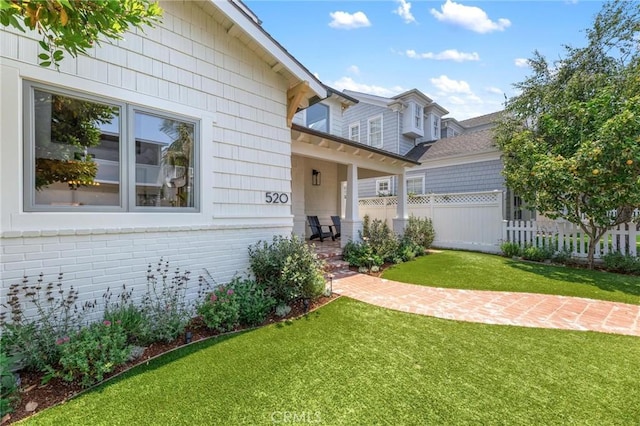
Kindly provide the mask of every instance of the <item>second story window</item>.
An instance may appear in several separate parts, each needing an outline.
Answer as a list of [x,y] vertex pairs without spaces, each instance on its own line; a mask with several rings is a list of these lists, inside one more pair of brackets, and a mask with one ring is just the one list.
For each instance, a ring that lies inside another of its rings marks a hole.
[[422,106],[417,104],[414,104],[414,126],[418,129],[422,129],[423,127],[423,122],[424,110]]
[[382,148],[383,144],[382,133],[382,115],[375,117],[368,120],[368,145],[378,148]]
[[433,119],[433,123],[434,137],[436,137],[437,138],[440,134],[440,118],[436,116],[434,116]]
[[356,142],[360,142],[360,124],[358,123],[354,123],[349,126],[349,139]]
[[330,110],[329,106],[321,103],[317,103],[309,107],[306,111],[306,126],[312,129],[324,132],[329,133],[329,114]]

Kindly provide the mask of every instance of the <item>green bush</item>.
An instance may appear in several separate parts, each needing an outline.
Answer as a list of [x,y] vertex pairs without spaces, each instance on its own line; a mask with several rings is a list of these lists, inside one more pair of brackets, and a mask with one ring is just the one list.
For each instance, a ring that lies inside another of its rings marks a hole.
[[16,378],[11,370],[11,358],[0,348],[0,417],[1,419],[4,415],[13,411],[12,404],[17,399],[16,392],[18,387],[17,385]]
[[19,356],[25,369],[46,371],[47,367],[58,363],[60,356],[60,349],[55,343],[58,338],[69,335],[72,331],[80,328],[84,318],[95,306],[95,302],[85,302],[80,309],[77,305],[78,293],[72,286],[66,291],[63,285],[63,274],[59,273],[56,282],[44,283],[44,277],[41,273],[35,283],[31,284],[28,277],[24,278],[21,283],[10,284],[6,297],[6,307],[9,311],[0,313],[0,325],[2,329],[1,346],[6,353],[11,356]]
[[398,237],[395,234],[389,227],[386,222],[378,219],[369,221],[368,214],[365,218],[366,226],[363,226],[363,231],[361,235],[362,239],[368,243],[373,251],[373,253],[383,259],[383,261],[393,262],[397,258],[397,254],[400,244]]
[[431,219],[427,218],[422,218],[411,215],[405,228],[402,240],[404,245],[409,245],[409,243],[419,246],[426,250],[426,249],[430,248],[435,238],[435,233]]
[[545,260],[553,258],[553,252],[549,248],[539,247],[533,246],[531,245],[526,247],[522,252],[522,258],[533,261],[541,262]]
[[500,248],[505,257],[515,257],[520,256],[522,255],[522,251],[520,247],[517,243],[511,242],[505,242],[501,243]]
[[263,323],[274,308],[277,301],[253,280],[247,279],[242,279],[235,277],[229,285],[235,292],[239,307],[239,320],[240,324],[251,326],[259,325]]
[[275,236],[271,244],[265,241],[260,241],[254,245],[249,247],[250,266],[258,285],[264,289],[266,293],[274,297],[278,303],[288,303],[299,298],[307,298],[312,299],[321,295],[325,287],[325,281],[323,275],[323,262],[319,260],[313,249],[297,236],[293,235],[289,237]]
[[123,285],[123,290],[117,297],[117,302],[111,302],[112,293],[109,287],[103,295],[105,302],[105,307],[103,319],[112,323],[117,323],[122,327],[126,334],[128,343],[140,343],[145,329],[145,319],[141,308],[135,305],[131,300],[132,290],[127,290],[125,285]]
[[384,262],[382,258],[374,253],[372,248],[368,241],[358,241],[360,242],[349,241],[343,249],[343,260],[349,263],[350,266],[354,266],[360,268],[365,268],[369,271],[373,266],[380,267]]
[[209,295],[205,301],[197,306],[197,312],[202,318],[208,328],[222,332],[231,331],[238,325],[239,321],[240,306],[235,292],[233,288],[225,286],[219,286]]
[[625,255],[619,252],[614,252],[612,253],[608,253],[605,255],[603,257],[604,264],[606,269],[611,271],[616,272],[631,274],[640,274],[640,257],[636,257],[629,255]]
[[130,350],[127,344],[127,336],[121,325],[107,321],[94,323],[69,336],[58,338],[55,343],[60,347],[61,356],[58,366],[52,366],[48,368],[49,372],[48,378],[59,377],[66,381],[80,380],[82,385],[86,387],[103,380],[104,375],[114,370],[114,368],[126,362],[129,356]]
[[186,293],[190,279],[188,270],[182,273],[177,268],[171,277],[169,273],[169,263],[160,259],[154,271],[150,264],[147,273],[147,290],[142,299],[141,308],[143,318],[139,340],[143,344],[159,341],[170,342],[182,334],[193,315],[193,309],[186,303]]

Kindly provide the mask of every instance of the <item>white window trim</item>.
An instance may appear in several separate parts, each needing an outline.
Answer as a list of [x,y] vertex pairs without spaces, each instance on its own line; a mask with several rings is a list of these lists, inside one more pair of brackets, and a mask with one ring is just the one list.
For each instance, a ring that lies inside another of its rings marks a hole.
[[[117,100],[100,95],[88,94],[70,89],[25,80],[23,86],[23,107],[22,111],[24,135],[23,146],[23,207],[26,212],[118,212],[127,213],[133,212],[186,213],[193,213],[200,212],[200,199],[201,195],[199,190],[201,175],[199,162],[200,154],[200,119]],[[63,206],[39,205],[35,203],[35,161],[34,124],[35,116],[34,93],[35,89],[54,94],[72,97],[78,99],[120,107],[120,138],[125,143],[120,143],[120,206],[99,205],[75,206]],[[194,148],[192,169],[196,171],[192,188],[194,200],[194,207],[153,207],[137,206],[135,200],[136,185],[135,178],[135,131],[134,126],[135,112],[145,113],[178,120],[194,124]]]
[[[423,129],[424,117],[424,108],[422,105],[415,103],[414,106],[414,124],[417,129]],[[416,125],[416,121],[417,119],[417,123]]]
[[[360,123],[358,122],[354,123],[352,123],[349,125],[348,136],[350,140],[360,143],[361,141],[361,139],[360,134],[361,136],[360,127]],[[355,129],[353,128],[357,128],[357,135],[358,139],[356,140],[355,141],[352,137],[352,129]]]
[[416,193],[416,195],[423,195],[424,193],[424,184],[425,180],[424,176],[412,176],[407,178],[405,183],[405,187],[407,191],[408,194],[409,192],[409,187],[408,182],[411,180],[420,180],[420,192]]
[[[376,196],[391,196],[392,192],[391,185],[391,181],[390,177],[385,179],[376,179],[375,183],[376,187]],[[380,191],[380,184],[383,184],[381,183],[386,183],[388,190],[384,191]]]
[[[384,143],[383,136],[383,115],[381,114],[376,116],[372,117],[367,120],[367,144],[370,146],[377,148],[382,148]],[[371,140],[371,122],[376,120],[380,119],[380,144],[378,145],[372,145]]]

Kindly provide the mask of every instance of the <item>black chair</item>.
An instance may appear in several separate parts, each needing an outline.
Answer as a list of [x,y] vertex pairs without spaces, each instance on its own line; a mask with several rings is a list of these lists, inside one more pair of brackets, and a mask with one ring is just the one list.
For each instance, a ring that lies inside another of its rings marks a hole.
[[[331,237],[332,241],[335,241],[335,237],[333,231],[329,225],[321,225],[319,221],[318,216],[306,216],[313,235],[310,236],[310,240],[313,240],[315,238],[319,238],[322,243],[324,240],[324,238]],[[327,227],[328,231],[323,231],[323,227]]]
[[340,216],[331,216],[331,219],[333,223],[334,233],[334,237],[336,238],[340,238],[341,234],[341,221]]

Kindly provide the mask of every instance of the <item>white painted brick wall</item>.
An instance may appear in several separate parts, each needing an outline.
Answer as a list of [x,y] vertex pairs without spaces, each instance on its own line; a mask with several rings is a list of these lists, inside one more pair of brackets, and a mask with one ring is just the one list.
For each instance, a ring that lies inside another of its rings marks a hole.
[[[59,271],[64,273],[66,286],[72,285],[80,290],[82,300],[99,299],[107,286],[117,287],[124,283],[134,287],[139,297],[145,287],[147,264],[157,262],[160,257],[170,260],[172,267],[192,270],[194,281],[206,268],[220,284],[247,270],[247,247],[261,239],[271,239],[274,234],[289,234],[292,228],[291,205],[266,205],[265,191],[291,192],[290,132],[285,122],[287,82],[241,42],[227,34],[224,28],[210,16],[216,8],[207,2],[166,2],[160,3],[165,11],[163,23],[152,29],[134,30],[116,43],[104,42],[87,57],[73,58],[67,54],[59,71],[38,68],[38,36],[0,28],[0,66],[13,72],[3,74],[3,95],[0,99],[0,122],[21,125],[23,112],[15,106],[15,99],[22,100],[22,78],[36,80],[128,103],[162,109],[200,118],[203,137],[200,148],[202,169],[201,212],[195,215],[163,214],[23,213],[21,196],[3,197],[0,213],[0,255],[1,303],[9,285],[25,276],[36,277],[41,272],[54,281]],[[22,182],[22,164],[3,155],[0,162],[0,182]],[[4,155],[12,142],[11,151],[22,152],[21,138],[3,138],[2,149]]]

